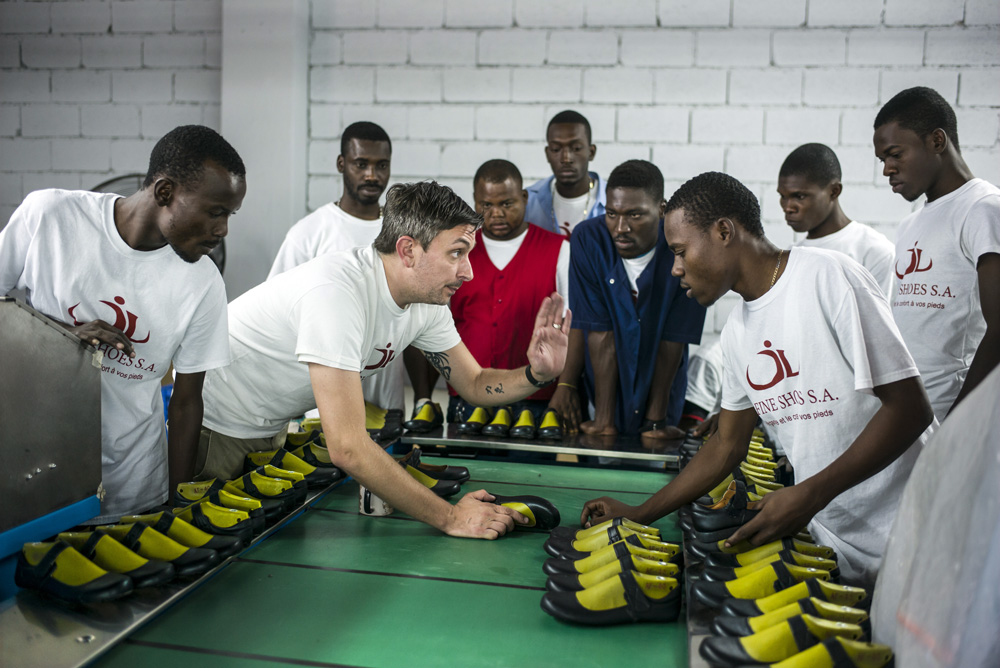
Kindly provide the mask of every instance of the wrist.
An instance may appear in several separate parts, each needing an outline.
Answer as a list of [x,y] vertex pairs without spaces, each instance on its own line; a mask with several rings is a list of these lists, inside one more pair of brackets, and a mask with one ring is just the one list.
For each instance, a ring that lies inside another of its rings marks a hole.
[[546,378],[533,374],[530,362],[525,368],[525,375],[528,382],[533,386],[537,388],[544,388],[556,381],[557,377]]
[[653,431],[659,431],[665,429],[667,425],[665,418],[662,418],[654,420],[647,417],[643,421],[639,429],[639,433],[643,433]]

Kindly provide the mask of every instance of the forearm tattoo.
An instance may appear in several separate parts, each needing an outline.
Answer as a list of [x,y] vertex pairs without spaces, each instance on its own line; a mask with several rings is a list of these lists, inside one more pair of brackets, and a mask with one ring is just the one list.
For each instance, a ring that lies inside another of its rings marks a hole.
[[503,387],[501,382],[495,386],[487,385],[485,389],[487,395],[498,394],[503,394],[504,392]]
[[447,353],[441,352],[435,352],[421,351],[425,357],[446,381],[450,381],[451,371],[452,371]]

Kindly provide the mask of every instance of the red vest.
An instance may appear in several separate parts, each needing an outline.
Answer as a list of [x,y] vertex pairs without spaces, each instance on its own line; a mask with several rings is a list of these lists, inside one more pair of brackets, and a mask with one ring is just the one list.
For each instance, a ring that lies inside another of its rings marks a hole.
[[[517,253],[503,270],[498,270],[491,261],[483,244],[481,231],[476,232],[476,244],[469,256],[474,279],[466,283],[451,297],[450,304],[459,336],[480,365],[485,368],[514,369],[528,364],[526,352],[532,336],[535,318],[543,300],[556,290],[556,268],[564,237],[529,224],[527,233]],[[534,400],[548,400],[556,389],[554,383],[527,398]],[[455,391],[449,387],[450,394],[455,395]]]

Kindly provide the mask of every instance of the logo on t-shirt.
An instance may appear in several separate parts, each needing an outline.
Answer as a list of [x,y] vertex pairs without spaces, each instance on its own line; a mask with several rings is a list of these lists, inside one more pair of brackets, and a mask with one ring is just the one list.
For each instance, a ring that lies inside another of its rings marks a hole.
[[[785,350],[780,349],[770,350],[772,343],[765,339],[764,344],[765,350],[758,351],[757,355],[765,357],[773,362],[774,368],[774,375],[770,380],[762,384],[755,383],[751,378],[751,369],[752,363],[747,365],[746,374],[747,381],[752,388],[757,391],[768,389],[774,386],[787,378],[795,377],[799,375],[799,370],[792,371],[791,366],[786,357]],[[761,371],[758,364],[754,372]]]
[[375,348],[376,352],[381,353],[381,358],[374,364],[365,366],[364,370],[375,370],[383,368],[391,362],[395,355],[395,351],[391,350],[391,343],[387,343],[385,348]]
[[918,242],[915,241],[913,248],[908,251],[910,255],[909,262],[906,268],[900,273],[898,258],[895,267],[895,274],[897,278],[902,279],[907,275],[913,273],[917,273],[927,271],[933,267],[933,261],[928,257],[925,266],[921,266],[923,250],[916,247]]
[[[99,302],[108,306],[114,311],[115,319],[112,326],[121,331],[134,343],[145,343],[149,341],[150,333],[148,329],[145,338],[140,339],[136,338],[136,332],[138,319],[137,315],[123,308],[125,301],[123,297],[119,296],[114,296],[114,303],[100,299]],[[80,301],[75,305],[68,308],[68,314],[73,320],[74,326],[79,326],[85,323],[77,320],[74,314],[74,310],[80,305]]]

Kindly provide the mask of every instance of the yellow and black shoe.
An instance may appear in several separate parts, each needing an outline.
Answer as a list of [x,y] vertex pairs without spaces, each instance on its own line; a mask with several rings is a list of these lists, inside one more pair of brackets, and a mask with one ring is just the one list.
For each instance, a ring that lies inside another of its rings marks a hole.
[[[219,506],[207,501],[203,501],[183,508],[173,508],[174,515],[194,527],[204,532],[222,537],[237,537],[242,545],[234,549],[230,544],[227,549],[233,552],[238,551],[243,545],[251,542],[253,534],[253,526],[248,513],[240,510]],[[160,528],[155,527],[162,533],[167,533]],[[183,544],[187,543],[174,538]]]
[[452,496],[461,490],[461,482],[454,480],[438,479],[433,477],[413,466],[407,464],[402,461],[400,463],[412,477],[440,497],[445,498]]
[[509,496],[494,495],[493,504],[509,507],[531,520],[528,525],[515,524],[515,528],[535,529],[541,531],[549,531],[558,525],[561,519],[558,509],[549,501],[541,497],[527,495]]
[[428,401],[415,408],[411,419],[403,423],[406,430],[416,433],[425,433],[442,426],[443,422],[443,413],[440,405],[434,402]]
[[517,420],[510,429],[509,433],[510,437],[529,440],[535,439],[537,434],[537,429],[533,413],[528,408],[521,411]]
[[244,474],[263,466],[271,465],[277,468],[302,474],[307,486],[313,488],[324,488],[341,479],[343,474],[336,468],[313,466],[301,458],[285,449],[251,452],[246,454],[244,462]]
[[127,548],[105,532],[100,530],[85,532],[64,532],[59,534],[57,538],[68,543],[88,559],[101,568],[109,572],[128,576],[132,581],[134,589],[163,585],[175,578],[175,570],[172,564],[163,561],[149,560]]
[[699,581],[691,585],[691,597],[709,607],[717,608],[730,598],[745,599],[759,599],[788,588],[807,579],[819,579],[829,581],[830,573],[824,570],[790,565],[779,561],[770,563],[766,566],[743,577],[728,581]]
[[557,573],[550,575],[546,583],[546,590],[555,592],[570,591],[577,591],[594,586],[605,580],[618,575],[627,570],[631,570],[649,575],[654,575],[677,578],[681,570],[679,565],[662,559],[653,560],[629,554],[617,560],[590,571],[582,573]]
[[321,437],[321,429],[312,429],[308,431],[296,432],[291,432],[286,435],[286,439],[283,447],[288,450],[292,451],[308,444],[314,443],[319,444]]
[[599,568],[628,556],[634,556],[654,561],[670,561],[675,559],[680,552],[680,545],[658,541],[653,541],[653,546],[658,549],[651,549],[643,544],[638,534],[634,534],[623,540],[590,553],[579,559],[574,560],[558,557],[547,559],[543,565],[543,570],[548,576],[560,573],[582,574]]
[[190,548],[179,543],[141,522],[131,524],[104,525],[99,528],[113,537],[126,547],[136,552],[147,559],[170,562],[174,567],[177,576],[185,576],[200,575],[210,570],[222,561],[216,551],[204,548]]
[[829,547],[817,545],[793,538],[784,538],[759,546],[749,546],[749,549],[737,552],[718,552],[710,555],[704,560],[707,567],[737,567],[749,565],[785,550],[789,550],[801,554],[836,561],[836,555],[833,549]]
[[572,592],[546,592],[542,597],[541,606],[544,611],[562,621],[588,625],[605,625],[640,622],[672,622],[678,618],[681,605],[681,588],[676,579],[626,570],[620,574],[583,590]]
[[770,612],[802,599],[815,598],[837,605],[857,607],[866,599],[867,595],[864,589],[829,582],[816,578],[811,578],[766,597],[757,599],[729,599],[721,607],[723,613],[735,616],[753,617]]
[[247,496],[260,500],[264,503],[268,501],[280,503],[280,507],[276,514],[280,517],[286,515],[295,507],[298,496],[298,491],[293,489],[293,485],[291,481],[268,477],[256,471],[253,471],[233,480],[225,482],[223,489],[233,494]]
[[410,452],[405,455],[397,456],[397,460],[405,463],[416,468],[430,477],[440,480],[454,480],[462,484],[470,479],[470,473],[467,467],[443,465],[434,465],[423,462],[421,459],[422,449],[418,446],[414,446]]
[[773,665],[778,668],[882,668],[890,664],[894,654],[889,646],[859,641],[833,635],[820,643],[809,648]]
[[734,568],[705,566],[701,579],[708,581],[727,581],[742,577],[767,566],[771,563],[778,561],[798,566],[816,568],[830,572],[830,581],[838,581],[840,573],[837,561],[805,555],[789,550],[784,550],[775,554],[748,565]]
[[634,546],[655,551],[675,553],[680,549],[678,545],[660,540],[642,533],[637,533],[624,527],[612,527],[603,534],[596,534],[582,541],[565,542],[551,537],[546,541],[544,548],[550,555],[565,559],[576,560],[584,559],[607,545],[611,545],[625,539]]
[[703,641],[699,650],[700,655],[712,665],[733,666],[752,664],[770,664],[784,660],[817,644],[827,638],[838,636],[854,640],[862,639],[864,632],[859,625],[830,621],[808,615],[799,615],[753,635],[742,637],[728,637],[710,636]]
[[206,481],[179,483],[174,495],[176,505],[182,507],[193,503],[210,502],[220,506],[241,510],[249,514],[254,533],[261,533],[266,527],[266,523],[277,521],[281,516],[282,505],[280,501],[263,500],[250,497],[244,492],[231,488],[227,491],[225,482],[217,479]]
[[505,406],[497,409],[491,422],[483,427],[481,433],[486,436],[490,436],[504,438],[508,436],[512,423],[511,409]]
[[403,414],[401,409],[384,409],[365,400],[366,429],[373,440],[378,441],[392,441],[400,437],[403,431]]
[[[246,537],[242,534],[234,532],[224,534],[222,533],[204,531],[181,517],[168,512],[161,512],[144,515],[123,516],[119,521],[124,524],[142,522],[185,546],[211,549],[217,551],[220,557],[224,559],[237,553],[248,543],[252,536]],[[194,507],[203,505],[208,507],[202,509],[206,517],[213,517],[212,513],[208,508],[221,508],[210,503],[206,502],[192,505],[180,511],[182,514],[191,509],[192,514],[198,514]]]
[[320,434],[320,438],[317,442],[312,442],[290,449],[286,442],[285,448],[307,463],[317,468],[331,468],[338,469],[331,459],[324,434]]
[[558,413],[553,409],[547,409],[543,414],[541,422],[538,429],[538,438],[548,440],[562,440],[564,437],[564,431],[561,419]]
[[88,559],[64,540],[52,542],[40,542],[26,543],[18,554],[14,580],[18,587],[40,591],[62,600],[77,603],[92,603],[116,600],[132,592],[134,584],[130,577],[103,569]]
[[322,421],[320,417],[315,417],[313,418],[305,418],[300,422],[299,426],[302,431],[308,433],[314,431],[323,432]]
[[637,533],[642,533],[659,540],[661,533],[659,529],[654,527],[643,525],[623,517],[617,517],[587,528],[577,529],[567,526],[557,526],[552,530],[551,535],[570,540],[574,540],[586,538],[596,534],[604,533],[611,527],[623,526]]
[[484,426],[492,420],[492,409],[485,407],[475,407],[472,413],[467,420],[458,424],[457,427],[458,434],[469,435],[476,435],[482,432]]
[[868,613],[863,610],[848,606],[836,605],[817,598],[804,598],[773,611],[753,617],[740,617],[729,615],[719,615],[713,621],[712,630],[716,635],[723,636],[740,637],[758,633],[790,618],[805,614],[831,621],[836,621],[860,625],[864,629],[868,619]]

